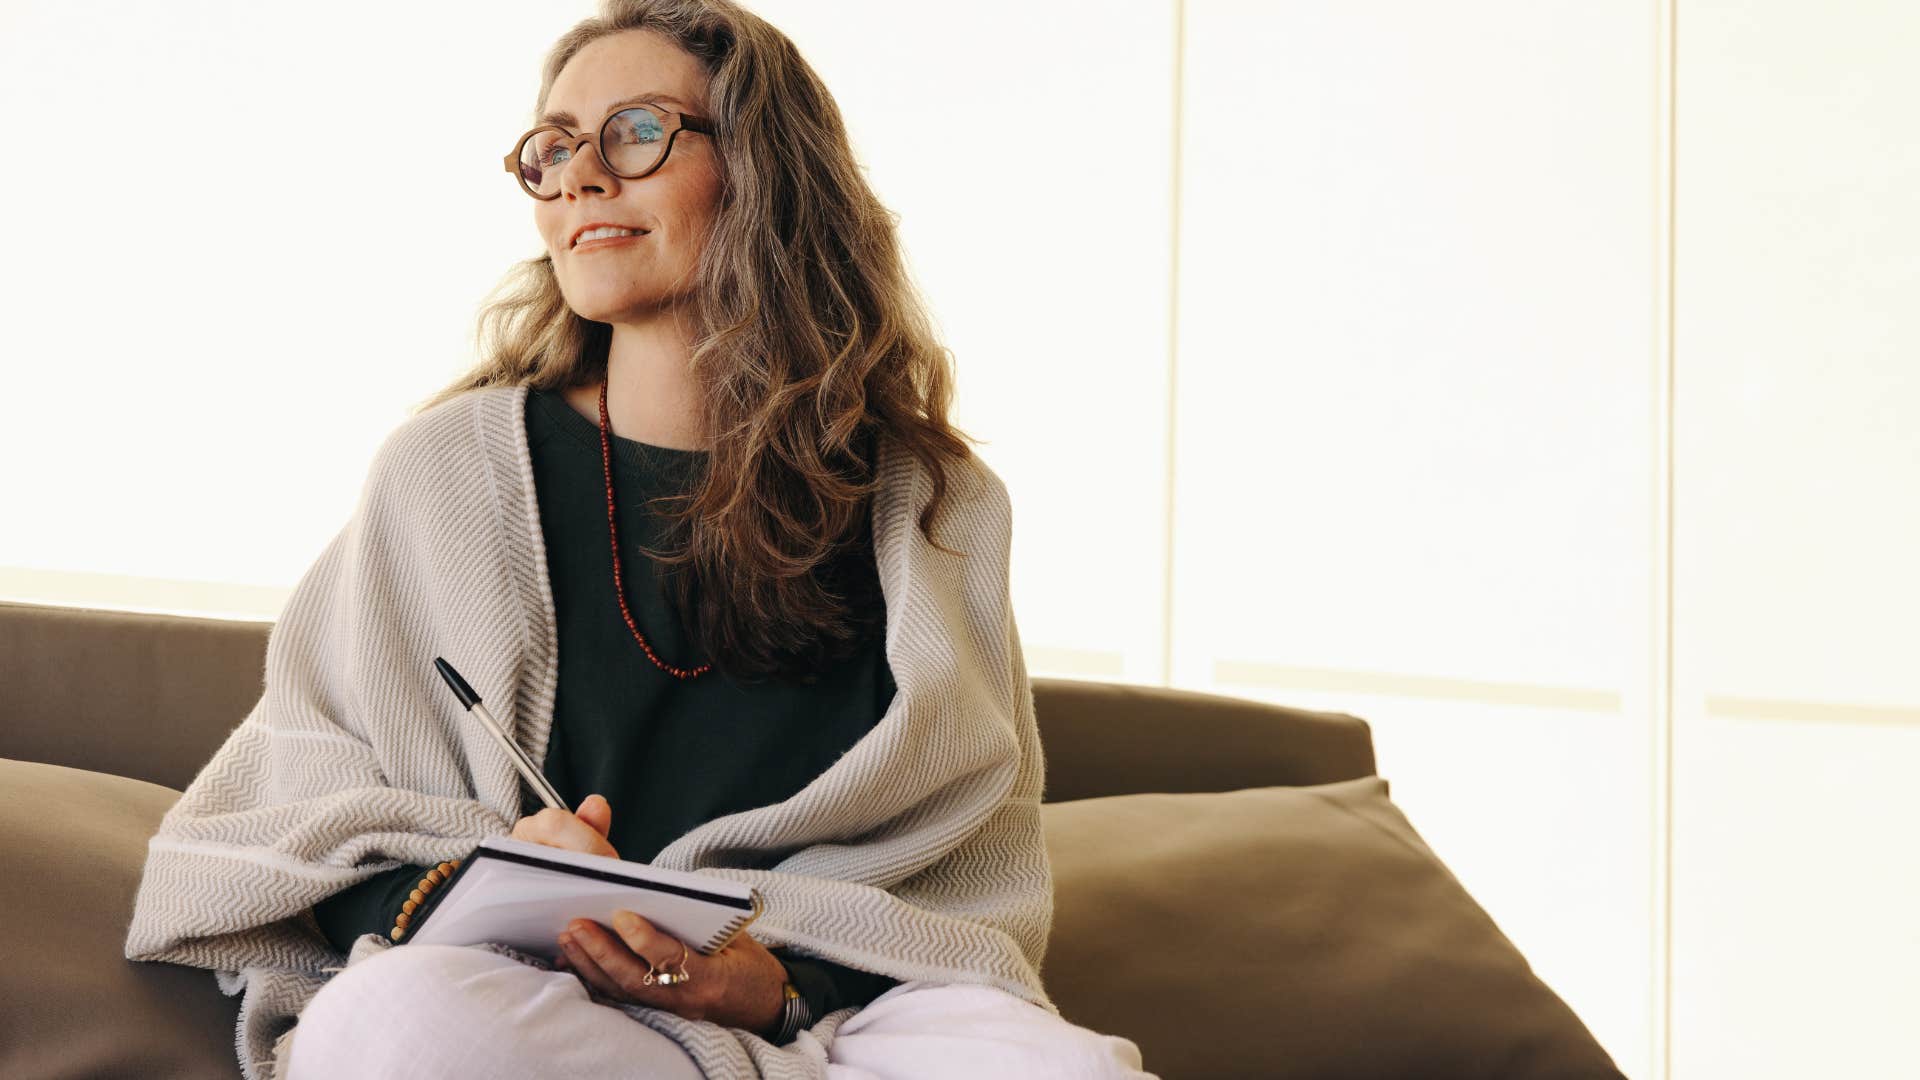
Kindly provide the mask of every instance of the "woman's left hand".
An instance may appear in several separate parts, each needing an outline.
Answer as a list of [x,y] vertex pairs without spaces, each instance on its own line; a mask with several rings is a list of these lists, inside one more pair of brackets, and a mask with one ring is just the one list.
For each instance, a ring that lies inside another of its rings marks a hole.
[[[722,950],[708,957],[687,945],[682,963],[682,942],[636,914],[623,910],[615,912],[613,931],[590,919],[575,919],[561,936],[562,970],[569,970],[608,998],[664,1009],[693,1020],[707,1020],[769,1036],[777,1029],[784,1009],[783,985],[788,975],[781,961],[748,933],[740,933]],[[683,983],[647,985],[641,982],[651,959],[654,972],[685,970],[691,977]]]

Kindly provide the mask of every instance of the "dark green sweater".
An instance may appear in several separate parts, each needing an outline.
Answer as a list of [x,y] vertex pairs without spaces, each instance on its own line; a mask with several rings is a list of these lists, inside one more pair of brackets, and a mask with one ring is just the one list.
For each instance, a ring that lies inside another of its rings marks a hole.
[[[609,840],[623,860],[646,862],[688,830],[720,816],[785,800],[820,774],[876,724],[897,692],[878,629],[855,655],[802,686],[775,678],[750,682],[730,680],[717,668],[691,680],[680,680],[655,666],[631,634],[615,600],[598,425],[574,409],[558,391],[533,390],[528,395],[526,421],[558,626],[559,668],[554,717],[543,772],[570,808],[598,792],[613,808]],[[707,452],[669,449],[613,436],[612,456],[625,597],[635,623],[662,663],[691,669],[709,661],[683,633],[637,544],[669,548],[664,526],[642,503],[651,496],[688,491],[706,465]],[[315,917],[335,947],[345,951],[361,933],[387,934],[412,885],[431,867],[409,865],[386,871],[316,904]],[[847,1005],[864,1005],[897,983],[894,979],[775,949],[817,1018]],[[880,603],[869,530],[830,572],[864,584],[873,604]],[[523,788],[523,814],[536,813],[544,804]]]

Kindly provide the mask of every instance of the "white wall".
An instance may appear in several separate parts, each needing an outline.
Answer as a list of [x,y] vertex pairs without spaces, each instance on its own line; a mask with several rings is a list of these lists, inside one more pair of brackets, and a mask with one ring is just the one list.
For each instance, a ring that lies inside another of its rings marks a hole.
[[374,450],[417,402],[468,366],[475,306],[511,262],[540,252],[528,199],[500,163],[531,116],[542,51],[591,4],[97,4],[7,0],[0,38],[0,116],[31,167],[0,169],[0,295],[5,305],[6,424],[0,424],[0,503],[13,527],[0,531],[0,594],[33,600],[269,617],[351,511]]
[[1920,801],[1920,429],[1920,125],[1919,10],[1910,4],[1861,0],[1836,4],[1691,0],[1679,6],[1676,308],[1673,1011],[1674,1074],[1684,1077],[1920,1077],[1920,849],[1912,837]]
[[1201,1],[1188,3],[1180,245],[1173,646],[1175,684],[1357,714],[1374,724],[1380,772],[1429,843],[1631,1075],[1649,1075],[1653,1016],[1652,861],[1656,511],[1655,408],[1659,368],[1658,59],[1646,8],[1564,3],[1274,5]]
[[[1920,861],[1906,835],[1920,755],[1920,509],[1920,379],[1911,299],[1920,271],[1920,146],[1911,117],[1920,21],[1909,4],[1775,0],[1286,4],[1200,0],[1037,2],[999,16],[899,3],[768,1],[755,8],[791,35],[832,87],[961,368],[957,417],[1011,487],[1016,507],[1014,591],[1033,673],[1175,685],[1358,714],[1374,724],[1380,769],[1415,826],[1634,1078],[1920,1074],[1909,1018],[1920,1005]],[[592,4],[220,5],[73,4],[0,3],[0,115],[53,159],[44,171],[0,170],[6,424],[0,424],[0,596],[43,601],[268,617],[350,510],[372,451],[413,402],[465,368],[474,308],[510,262],[538,251],[529,202],[497,164],[529,113],[543,49]],[[212,178],[171,173],[172,134],[194,125],[236,155]],[[332,158],[374,130],[385,184],[360,184]],[[982,115],[1001,122],[997,142],[956,146]]]

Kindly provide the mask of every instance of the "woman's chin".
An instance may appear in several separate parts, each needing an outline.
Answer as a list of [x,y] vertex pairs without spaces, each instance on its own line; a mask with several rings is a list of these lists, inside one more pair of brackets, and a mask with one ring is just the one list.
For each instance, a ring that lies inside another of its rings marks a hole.
[[594,322],[609,323],[622,323],[638,321],[657,307],[656,301],[648,295],[627,294],[618,297],[602,296],[588,296],[577,299],[568,298],[568,306],[580,317]]

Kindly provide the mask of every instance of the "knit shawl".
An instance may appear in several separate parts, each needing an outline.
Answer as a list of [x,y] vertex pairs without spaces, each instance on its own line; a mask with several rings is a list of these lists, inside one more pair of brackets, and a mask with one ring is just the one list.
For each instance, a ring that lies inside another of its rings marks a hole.
[[[276,1044],[331,974],[396,945],[370,931],[342,955],[311,916],[314,903],[389,868],[463,858],[485,837],[508,834],[521,812],[521,778],[506,754],[461,706],[431,665],[442,655],[464,675],[511,738],[537,763],[546,757],[558,669],[556,621],[524,416],[525,384],[471,390],[406,419],[378,447],[352,515],[295,586],[266,643],[263,696],[192,781],[151,838],[125,944],[126,958],[210,968],[225,995],[241,994],[235,1048],[246,1080],[271,1076]],[[872,501],[874,551],[886,609],[885,652],[899,689],[878,724],[792,798],[704,822],[662,849],[651,864],[757,886],[768,906],[746,932],[763,943],[898,979],[993,985],[1058,1015],[1039,974],[1053,916],[1052,881],[1039,815],[1044,770],[1032,695],[1009,597],[1010,501],[1003,481],[975,454],[948,470],[947,498],[933,528],[953,556],[932,547],[916,526],[933,484],[923,465],[885,434],[878,441],[880,487]],[[680,1043],[708,1077],[825,1078],[827,1046],[855,1006],[833,1011],[780,1048],[751,1032],[631,1004],[626,1013]]]

